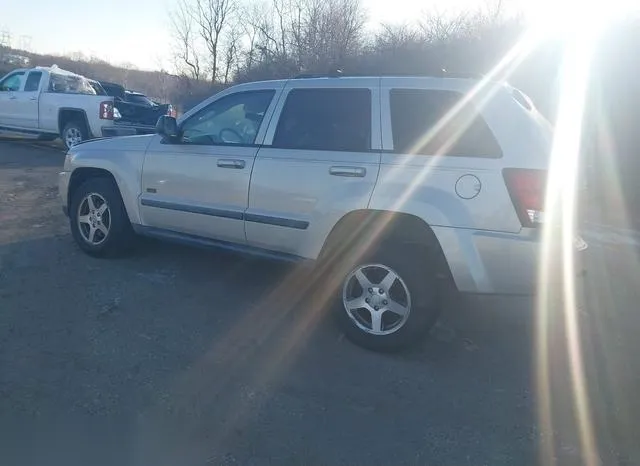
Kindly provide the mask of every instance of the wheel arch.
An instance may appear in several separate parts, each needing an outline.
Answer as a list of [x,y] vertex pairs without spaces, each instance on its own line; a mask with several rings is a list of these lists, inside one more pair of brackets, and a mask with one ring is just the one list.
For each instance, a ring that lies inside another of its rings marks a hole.
[[[67,206],[71,206],[71,200],[76,190],[86,181],[93,178],[106,178],[112,181],[116,187],[122,199],[124,199],[121,189],[115,176],[109,171],[103,168],[89,167],[79,167],[73,171],[70,177],[67,193]],[[126,202],[125,204],[125,210],[130,219],[131,218],[127,209]]]
[[69,107],[61,107],[58,111],[58,131],[61,136],[62,132],[66,124],[71,121],[78,121],[82,122],[85,126],[87,133],[88,138],[92,138],[91,130],[88,119],[86,113],[84,109]]
[[[325,240],[318,259],[322,262],[331,261],[333,254],[343,254],[357,245],[356,256],[362,256],[371,245],[391,241],[426,248],[432,252],[437,260],[436,265],[438,277],[444,279],[452,279],[451,270],[438,239],[430,225],[422,219],[413,214],[380,210],[363,209],[349,212],[339,219]],[[357,244],[354,238],[358,238]]]

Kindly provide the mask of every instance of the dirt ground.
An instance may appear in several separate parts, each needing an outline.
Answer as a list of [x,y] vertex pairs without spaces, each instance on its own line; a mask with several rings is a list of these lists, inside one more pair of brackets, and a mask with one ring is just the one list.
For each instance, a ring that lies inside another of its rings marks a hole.
[[130,465],[395,464],[481,465],[576,464],[639,465],[640,389],[640,305],[638,244],[627,232],[593,224],[584,236],[589,240],[588,273],[576,290],[579,303],[575,309],[554,298],[541,308],[531,299],[519,297],[455,297],[446,303],[443,321],[417,348],[391,355],[374,354],[350,344],[324,315],[314,311],[325,297],[320,291],[311,297],[299,292],[311,277],[306,271],[267,261],[144,241],[130,257],[102,261],[83,255],[73,243],[57,197],[56,177],[65,157],[61,150],[28,142],[0,141],[0,465]]

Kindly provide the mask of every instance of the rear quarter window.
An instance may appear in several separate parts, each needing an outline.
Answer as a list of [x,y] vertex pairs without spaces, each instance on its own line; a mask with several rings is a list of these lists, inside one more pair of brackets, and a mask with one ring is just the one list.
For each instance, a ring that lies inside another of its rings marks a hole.
[[394,152],[405,154],[456,156],[465,157],[494,158],[502,157],[502,151],[491,130],[474,104],[464,100],[464,94],[452,91],[409,89],[391,89],[390,95],[391,118]]

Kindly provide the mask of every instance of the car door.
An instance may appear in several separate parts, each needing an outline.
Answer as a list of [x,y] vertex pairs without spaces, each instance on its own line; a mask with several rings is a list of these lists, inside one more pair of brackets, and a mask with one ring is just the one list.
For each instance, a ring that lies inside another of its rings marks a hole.
[[258,153],[252,177],[248,208],[245,217],[247,240],[250,245],[297,256],[316,258],[322,247],[324,240],[338,220],[351,210],[366,209],[378,175],[380,154],[379,78],[350,78],[345,80],[309,79],[290,80],[281,98],[263,145]]
[[22,89],[15,94],[16,98],[14,104],[16,108],[16,125],[25,128],[35,129],[39,128],[38,108],[38,101],[39,91],[42,79],[42,71],[30,71],[27,76]]
[[17,95],[22,88],[25,72],[23,71],[17,71],[10,74],[0,82],[0,125],[4,125],[14,127],[19,127],[18,120],[19,108]]
[[247,206],[250,176],[259,144],[263,138],[269,117],[272,112],[279,90],[276,84],[267,83],[258,88],[234,92],[227,92],[200,106],[180,122],[181,137],[173,142],[157,136],[152,139],[146,153],[142,177],[142,194],[140,198],[140,209],[143,225],[208,238],[245,244],[246,240],[243,221],[244,212]]

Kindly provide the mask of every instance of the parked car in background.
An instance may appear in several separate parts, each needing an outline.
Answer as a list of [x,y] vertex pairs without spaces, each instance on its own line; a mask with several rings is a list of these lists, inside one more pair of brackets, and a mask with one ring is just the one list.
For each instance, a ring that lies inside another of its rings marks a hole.
[[155,132],[155,126],[160,116],[166,115],[175,116],[175,112],[171,104],[160,104],[153,101],[148,97],[141,93],[128,90],[118,84],[101,81],[99,83],[108,95],[114,97],[115,113],[115,118],[116,124],[114,129],[120,135],[124,134],[122,130],[128,126],[134,130],[129,134],[147,134]]
[[42,139],[54,139],[60,137],[68,148],[87,139],[107,135],[114,124],[114,99],[105,94],[100,95],[86,77],[54,67],[37,67],[29,69],[17,69],[0,79],[0,130],[37,135]]
[[103,257],[129,248],[134,233],[203,246],[218,247],[292,261],[313,261],[319,269],[312,282],[321,289],[308,300],[310,312],[321,312],[312,307],[330,302],[349,339],[376,350],[391,350],[414,342],[434,323],[440,311],[442,290],[454,285],[460,292],[514,294],[536,292],[547,174],[552,139],[550,126],[524,95],[505,83],[487,83],[483,88],[476,80],[428,77],[343,77],[281,80],[243,84],[222,91],[183,115],[178,121],[168,116],[159,119],[157,135],[90,142],[69,151],[60,178],[60,193],[75,241],[87,253]]

